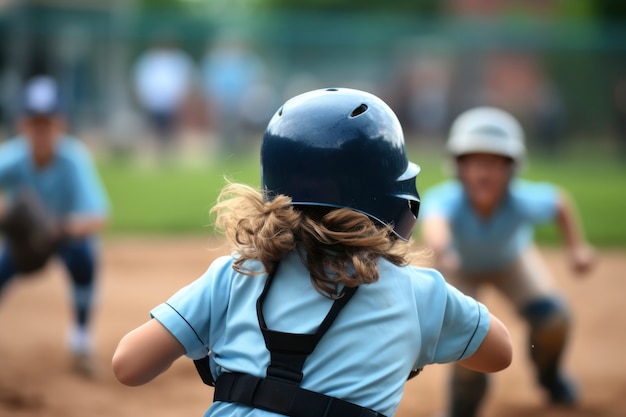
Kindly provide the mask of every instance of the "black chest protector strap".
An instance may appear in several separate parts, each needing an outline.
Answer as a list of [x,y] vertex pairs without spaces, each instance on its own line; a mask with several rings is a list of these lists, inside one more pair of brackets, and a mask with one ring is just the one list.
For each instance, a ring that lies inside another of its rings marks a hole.
[[299,386],[303,377],[302,370],[305,361],[334,321],[341,310],[353,296],[358,287],[344,289],[343,296],[335,301],[327,315],[314,334],[298,334],[281,332],[268,329],[262,311],[262,307],[274,275],[272,272],[268,277],[263,291],[259,297],[256,305],[259,324],[264,337],[266,346],[270,353],[270,361],[265,378],[239,373],[223,373],[217,378],[214,396],[214,401],[234,402],[292,417],[386,417],[374,411],[340,399],[304,389]]
[[217,379],[214,397],[214,401],[235,402],[283,415],[293,417],[385,417],[384,415],[352,403],[340,399],[304,389],[293,383],[261,378],[250,375],[238,373],[223,373]]

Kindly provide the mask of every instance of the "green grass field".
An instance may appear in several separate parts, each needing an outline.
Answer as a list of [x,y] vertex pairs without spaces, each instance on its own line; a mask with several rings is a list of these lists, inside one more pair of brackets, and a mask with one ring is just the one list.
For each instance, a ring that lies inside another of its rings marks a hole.
[[[259,185],[259,165],[257,150],[238,157],[225,157],[204,166],[173,163],[162,166],[141,166],[130,160],[121,161],[110,158],[99,158],[99,169],[112,201],[113,215],[107,234],[161,234],[165,233],[208,234],[213,232],[209,210],[225,182],[224,177],[255,186]],[[532,158],[523,173],[524,178],[549,181],[567,189],[576,202],[588,236],[592,244],[600,246],[626,246],[626,164],[621,164],[605,152],[590,151],[576,151],[555,159]],[[411,159],[421,165],[422,171],[418,178],[418,187],[421,191],[446,178],[440,152],[430,151],[426,153],[410,152]],[[537,234],[539,242],[546,244],[555,244],[560,241],[555,226],[547,225],[538,229]]]

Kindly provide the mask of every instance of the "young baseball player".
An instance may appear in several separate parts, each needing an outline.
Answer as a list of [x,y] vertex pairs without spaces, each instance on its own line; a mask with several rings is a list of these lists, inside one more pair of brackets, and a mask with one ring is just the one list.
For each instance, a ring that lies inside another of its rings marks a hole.
[[[2,193],[3,203],[0,215],[4,240],[0,253],[0,293],[4,290],[11,279],[19,275],[36,272],[45,265],[45,261],[32,263],[46,241],[54,240],[54,245],[49,245],[52,256],[57,256],[67,270],[73,289],[74,326],[70,331],[68,343],[75,362],[76,370],[86,375],[93,375],[94,363],[89,322],[93,301],[96,271],[98,266],[98,247],[96,236],[104,226],[108,213],[108,200],[91,158],[86,148],[77,140],[65,134],[64,120],[60,110],[58,89],[55,80],[46,76],[36,76],[26,84],[23,100],[23,112],[19,125],[20,135],[0,145],[0,189]],[[54,236],[43,236],[43,227],[28,225],[39,218],[28,219],[29,213],[40,213],[53,223],[55,227],[46,229]],[[25,195],[29,196],[28,205],[13,206],[23,202]]]
[[[582,273],[592,266],[593,253],[584,236],[572,202],[563,191],[548,183],[531,182],[517,178],[525,157],[524,135],[521,126],[510,114],[496,108],[482,107],[463,112],[453,123],[447,145],[455,178],[433,187],[424,194],[421,216],[423,238],[433,250],[437,266],[451,283],[468,295],[476,298],[481,287],[491,284],[506,297],[529,324],[530,334],[528,345],[538,380],[553,404],[574,404],[578,398],[576,389],[570,378],[563,373],[560,362],[569,331],[570,315],[564,299],[555,286],[533,242],[533,225],[554,221],[561,230],[574,271]],[[487,388],[487,376],[461,367],[454,367],[449,417],[470,417],[476,415]]]
[[437,271],[409,265],[409,240],[418,215],[419,200],[415,179],[420,169],[407,159],[401,126],[392,110],[376,96],[352,89],[326,89],[304,93],[286,102],[269,121],[261,148],[261,192],[241,184],[227,184],[215,208],[218,224],[234,246],[233,255],[215,259],[204,275],[152,310],[151,319],[122,338],[112,359],[113,372],[122,383],[133,387],[150,382],[183,355],[195,360],[204,382],[215,385],[214,401],[206,416],[286,416],[371,417],[394,416],[407,378],[425,365],[455,361],[475,371],[492,372],[507,368],[513,353],[507,329],[481,304],[450,286]]

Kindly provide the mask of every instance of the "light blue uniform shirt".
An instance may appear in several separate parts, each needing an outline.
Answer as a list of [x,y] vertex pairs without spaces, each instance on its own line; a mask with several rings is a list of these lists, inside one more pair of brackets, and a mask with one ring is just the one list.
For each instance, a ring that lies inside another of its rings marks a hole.
[[517,179],[510,184],[507,195],[489,219],[481,219],[472,207],[461,183],[456,180],[451,180],[438,185],[426,191],[423,195],[420,211],[420,220],[426,220],[432,216],[442,216],[449,221],[453,240],[453,249],[457,251],[460,258],[462,270],[469,273],[489,272],[499,269],[513,262],[523,250],[527,248],[534,238],[534,226],[554,219],[559,199],[558,189],[552,184]]
[[62,218],[72,215],[81,214],[104,216],[108,215],[109,205],[108,199],[89,153],[82,143],[71,137],[60,138],[56,146],[54,160],[42,169],[36,167],[32,158],[30,144],[26,139],[18,137],[3,143],[0,147],[0,189],[5,192],[11,197],[21,190],[28,189],[34,191],[40,198],[44,206],[52,213]]
[[[302,387],[346,400],[391,416],[395,413],[402,396],[404,385],[411,369],[433,363],[443,363],[470,357],[481,344],[489,328],[489,313],[483,305],[447,284],[438,271],[410,266],[398,267],[382,259],[379,263],[380,281],[361,286],[345,307],[304,364]],[[203,358],[210,349],[213,375],[217,376],[223,372],[241,372],[264,377],[270,360],[258,322],[255,306],[266,280],[266,275],[247,277],[232,270],[232,257],[222,257],[214,261],[205,274],[151,311],[152,315],[180,341],[190,358]],[[314,290],[308,273],[297,254],[293,253],[281,262],[264,304],[264,315],[269,329],[295,333],[314,333],[333,303]],[[232,403],[217,402],[210,407],[205,416],[276,416],[276,414]]]

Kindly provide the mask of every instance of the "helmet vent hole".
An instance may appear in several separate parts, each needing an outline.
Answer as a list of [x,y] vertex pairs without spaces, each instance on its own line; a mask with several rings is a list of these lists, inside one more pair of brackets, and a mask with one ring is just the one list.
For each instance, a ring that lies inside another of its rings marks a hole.
[[327,88],[326,91],[338,91],[338,89],[336,88]]
[[367,111],[368,107],[366,104],[361,104],[361,105],[354,109],[350,115],[350,117],[356,117],[362,114],[366,111]]
[[277,113],[279,115],[277,116],[282,116],[283,112],[283,106],[281,106]]

